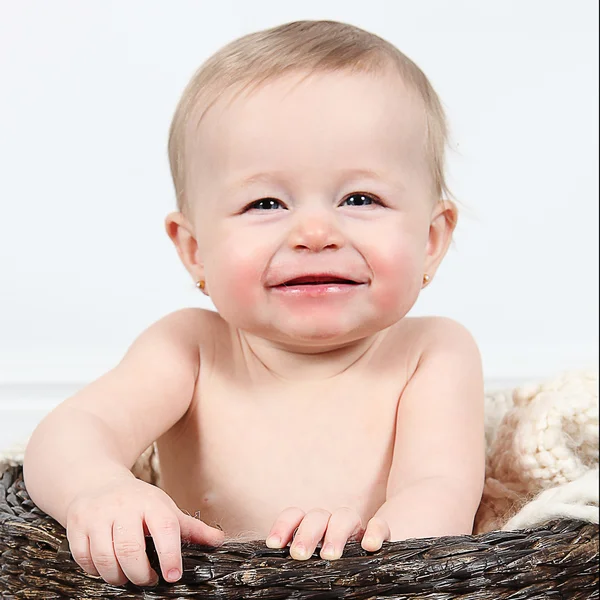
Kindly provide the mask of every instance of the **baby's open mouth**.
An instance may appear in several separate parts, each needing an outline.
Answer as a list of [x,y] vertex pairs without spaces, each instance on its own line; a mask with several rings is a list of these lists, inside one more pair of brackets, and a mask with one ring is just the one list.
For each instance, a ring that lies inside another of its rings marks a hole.
[[328,285],[326,284],[335,285],[358,285],[359,282],[347,279],[338,278],[330,276],[303,276],[285,282],[276,287],[303,285]]

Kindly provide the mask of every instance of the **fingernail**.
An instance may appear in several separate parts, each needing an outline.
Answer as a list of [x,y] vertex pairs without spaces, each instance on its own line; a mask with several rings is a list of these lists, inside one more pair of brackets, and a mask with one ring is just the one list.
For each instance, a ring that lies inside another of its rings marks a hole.
[[364,543],[364,544],[370,548],[377,549],[379,549],[380,546],[375,538],[371,537],[367,538],[365,538]]
[[307,555],[307,551],[304,545],[300,543],[293,545],[294,554],[299,558],[305,558]]
[[335,551],[334,547],[332,543],[328,542],[329,543],[326,543],[322,549],[321,554],[326,557],[331,558],[335,557]]
[[172,569],[167,573],[167,578],[171,581],[176,581],[180,578],[181,574],[179,570],[177,569]]
[[281,544],[281,539],[280,537],[276,535],[272,535],[267,538],[266,543],[267,547],[272,548],[279,548]]

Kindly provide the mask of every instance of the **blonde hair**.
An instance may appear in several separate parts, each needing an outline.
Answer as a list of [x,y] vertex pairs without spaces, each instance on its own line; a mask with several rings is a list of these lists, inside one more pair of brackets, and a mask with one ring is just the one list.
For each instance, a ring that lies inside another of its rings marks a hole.
[[175,112],[170,129],[168,149],[171,172],[175,189],[178,209],[183,210],[186,204],[185,189],[186,130],[191,122],[199,123],[204,113],[224,93],[235,86],[254,87],[284,74],[295,72],[317,73],[343,70],[372,73],[381,72],[391,64],[397,69],[404,82],[415,91],[424,103],[426,118],[426,150],[429,159],[435,194],[438,200],[451,197],[444,174],[445,155],[448,133],[445,114],[438,96],[425,75],[417,65],[390,43],[376,35],[349,24],[331,21],[297,21],[246,35],[226,45],[204,62],[193,76],[184,91]]

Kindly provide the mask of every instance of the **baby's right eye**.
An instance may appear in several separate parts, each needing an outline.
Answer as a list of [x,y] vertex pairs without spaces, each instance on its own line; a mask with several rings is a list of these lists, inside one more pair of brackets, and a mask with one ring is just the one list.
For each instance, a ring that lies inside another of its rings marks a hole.
[[248,205],[247,210],[253,209],[262,210],[272,210],[277,209],[278,206],[283,208],[283,206],[279,200],[272,198],[263,198]]

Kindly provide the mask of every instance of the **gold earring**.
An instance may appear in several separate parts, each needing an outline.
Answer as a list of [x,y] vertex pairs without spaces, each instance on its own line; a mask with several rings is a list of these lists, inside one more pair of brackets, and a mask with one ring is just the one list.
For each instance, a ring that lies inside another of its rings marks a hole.
[[424,274],[423,279],[423,283],[422,281],[423,287],[427,286],[430,282],[431,281],[431,277],[428,274]]
[[205,287],[205,282],[202,280],[200,280],[196,282],[196,287],[202,291],[204,291]]

